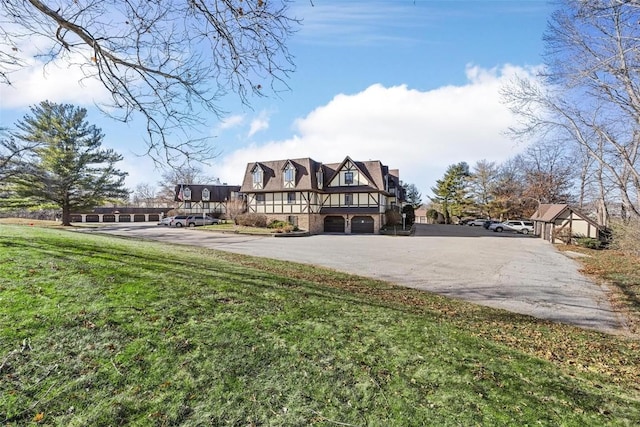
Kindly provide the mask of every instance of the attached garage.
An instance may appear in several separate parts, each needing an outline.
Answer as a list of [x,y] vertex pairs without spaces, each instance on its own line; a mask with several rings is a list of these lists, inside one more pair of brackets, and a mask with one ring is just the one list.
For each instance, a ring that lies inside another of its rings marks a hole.
[[370,216],[354,216],[351,221],[351,232],[354,234],[374,234],[374,219]]
[[345,233],[345,219],[341,216],[327,216],[324,220],[324,233]]

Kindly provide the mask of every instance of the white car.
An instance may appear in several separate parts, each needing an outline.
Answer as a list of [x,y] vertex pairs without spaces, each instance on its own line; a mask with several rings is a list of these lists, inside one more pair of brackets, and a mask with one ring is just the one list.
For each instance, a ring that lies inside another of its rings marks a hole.
[[476,220],[472,220],[466,223],[467,226],[480,226],[480,227],[484,225],[485,221],[488,221],[485,219],[474,219]]
[[489,230],[496,232],[500,232],[507,231],[516,232],[524,234],[528,234],[533,232],[534,230],[533,222],[529,221],[511,220],[500,223],[496,223],[489,226]]
[[160,220],[157,225],[168,226],[170,226],[174,218],[174,216],[169,216]]

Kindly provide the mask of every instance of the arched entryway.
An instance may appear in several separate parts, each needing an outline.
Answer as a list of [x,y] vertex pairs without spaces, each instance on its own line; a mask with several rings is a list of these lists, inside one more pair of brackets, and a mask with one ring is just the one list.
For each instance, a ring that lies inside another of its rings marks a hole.
[[328,216],[324,218],[324,233],[345,233],[345,219],[341,216]]
[[351,220],[351,232],[354,234],[370,234],[374,233],[374,219],[370,216],[354,216]]

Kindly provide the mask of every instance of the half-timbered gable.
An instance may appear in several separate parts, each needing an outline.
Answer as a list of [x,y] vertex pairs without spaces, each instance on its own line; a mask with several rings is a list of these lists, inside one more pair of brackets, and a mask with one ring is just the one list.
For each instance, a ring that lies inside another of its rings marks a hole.
[[399,193],[390,189],[399,187],[398,171],[393,175],[385,165],[378,161],[357,162],[347,156],[341,163],[324,164],[309,158],[257,162],[248,164],[240,191],[246,195],[247,211],[264,214],[273,219],[289,221],[314,234],[339,230],[343,232],[375,232],[384,222],[384,216],[390,202],[395,204],[399,199]]

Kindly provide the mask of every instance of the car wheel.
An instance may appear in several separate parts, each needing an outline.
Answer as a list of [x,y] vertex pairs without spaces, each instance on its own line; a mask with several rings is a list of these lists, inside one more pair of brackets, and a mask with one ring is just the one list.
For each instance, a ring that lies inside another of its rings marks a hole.
[[195,227],[195,223],[191,222],[193,223],[189,223],[189,227],[194,228]]
[[503,232],[503,228],[502,227],[498,227],[494,230],[497,232]]
[[520,232],[523,232],[521,233],[525,235],[529,234],[529,230],[528,229],[524,229]]
[[183,226],[182,223],[179,222],[174,225],[177,227],[182,227]]

